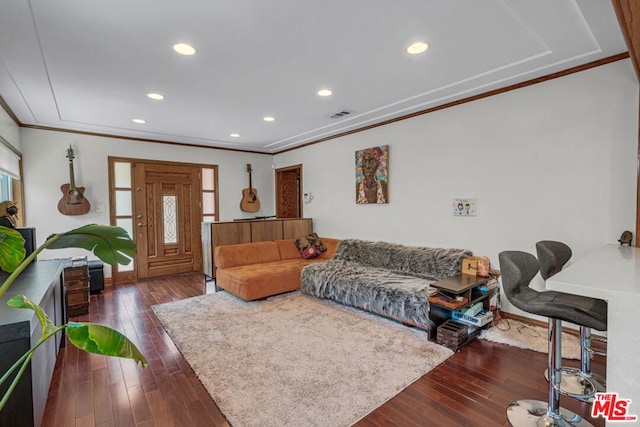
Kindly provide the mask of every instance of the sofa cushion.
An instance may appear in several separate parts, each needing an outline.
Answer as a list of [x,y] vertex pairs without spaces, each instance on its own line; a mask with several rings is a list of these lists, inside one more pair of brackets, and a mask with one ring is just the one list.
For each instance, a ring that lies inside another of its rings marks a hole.
[[341,240],[332,238],[322,237],[322,244],[326,247],[326,251],[321,253],[319,257],[315,260],[321,260],[325,261],[333,258],[339,244]]
[[287,239],[283,240],[277,240],[273,241],[278,245],[279,254],[281,260],[294,259],[301,259],[300,253],[298,249],[295,244],[295,239]]
[[309,262],[299,257],[295,260],[289,260],[269,262],[231,267],[217,270],[216,285],[247,301],[264,298],[281,293],[299,289],[300,281],[300,272]]
[[318,237],[317,233],[311,233],[303,237],[295,240],[295,244],[299,251],[302,257],[306,259],[310,259],[318,257],[321,253],[326,251],[327,249],[323,244],[321,239]]
[[[302,259],[301,255],[295,244],[295,239],[287,239],[283,240],[275,240],[274,242],[277,244],[281,260],[294,259]],[[325,237],[321,237],[323,243],[327,250],[325,252],[321,253],[317,260],[327,260],[332,258],[341,240]]]
[[272,241],[267,241],[263,242],[247,243],[240,244],[216,246],[214,252],[215,265],[218,270],[231,267],[250,264],[261,264],[280,260],[280,255],[277,244]]

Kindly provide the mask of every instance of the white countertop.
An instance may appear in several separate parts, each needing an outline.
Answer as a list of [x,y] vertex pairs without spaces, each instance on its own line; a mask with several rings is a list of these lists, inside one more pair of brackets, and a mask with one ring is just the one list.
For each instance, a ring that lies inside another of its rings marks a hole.
[[640,250],[634,247],[615,245],[606,245],[597,251],[571,264],[559,273],[549,279],[548,283],[568,289],[580,290],[583,295],[592,296],[604,299],[608,299],[614,295],[621,296],[627,295],[633,297],[640,297]]
[[608,301],[607,361],[606,392],[616,392],[621,399],[631,399],[628,414],[640,416],[640,249],[634,247],[615,245],[607,245],[585,257],[574,262],[546,282],[547,289],[598,298]]

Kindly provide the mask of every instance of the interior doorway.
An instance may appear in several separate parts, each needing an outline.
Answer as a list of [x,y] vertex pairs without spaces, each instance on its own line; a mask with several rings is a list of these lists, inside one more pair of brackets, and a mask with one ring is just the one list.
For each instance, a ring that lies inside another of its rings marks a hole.
[[279,218],[303,218],[302,183],[302,164],[276,169],[275,173],[276,207],[276,216]]

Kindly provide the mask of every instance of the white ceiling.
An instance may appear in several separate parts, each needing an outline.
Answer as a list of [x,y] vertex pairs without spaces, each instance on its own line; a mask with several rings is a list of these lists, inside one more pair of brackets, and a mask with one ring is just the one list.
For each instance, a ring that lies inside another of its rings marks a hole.
[[[145,0],[1,0],[0,5],[0,94],[22,124],[173,142],[273,153],[298,145],[618,54],[627,51],[610,0]],[[186,41],[196,48],[198,54],[188,57],[173,53],[172,44]],[[411,57],[403,49],[418,39],[430,44],[426,53]],[[333,96],[321,99],[315,92],[324,86],[333,89]],[[150,91],[165,94],[164,101],[153,101],[144,96]],[[328,116],[345,109],[354,113],[336,120]],[[267,124],[261,118],[272,114],[278,120]],[[146,124],[133,124],[132,118],[146,119]],[[228,136],[237,131],[239,139]]]

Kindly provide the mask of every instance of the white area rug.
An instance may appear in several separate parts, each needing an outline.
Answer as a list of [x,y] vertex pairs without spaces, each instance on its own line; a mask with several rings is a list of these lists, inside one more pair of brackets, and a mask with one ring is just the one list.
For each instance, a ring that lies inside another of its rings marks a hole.
[[258,426],[304,426],[343,427],[351,425],[388,400],[453,354],[451,350],[429,341],[426,333],[364,312],[296,292],[264,301],[246,303],[224,292],[154,306],[153,309],[165,328],[233,427]]
[[[530,326],[514,320],[510,319],[506,320],[502,320],[498,325],[482,331],[478,338],[513,346],[532,350],[544,353],[548,353],[547,329],[535,326]],[[563,332],[562,341],[562,357],[570,359],[580,359],[580,343],[578,337]]]

